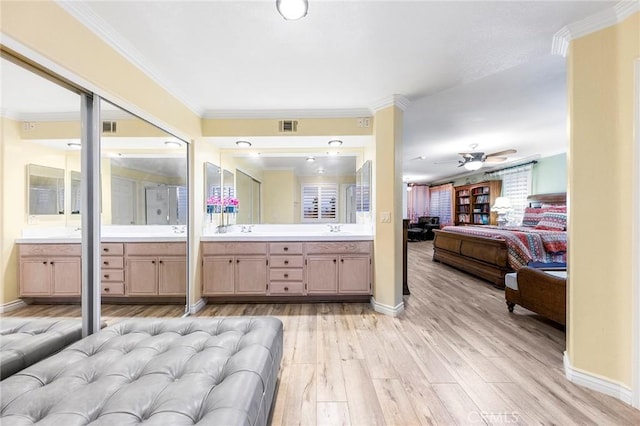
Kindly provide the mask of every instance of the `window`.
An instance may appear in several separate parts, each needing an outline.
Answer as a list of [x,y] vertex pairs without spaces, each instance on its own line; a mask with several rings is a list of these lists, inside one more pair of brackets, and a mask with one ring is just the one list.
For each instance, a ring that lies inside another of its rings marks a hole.
[[452,214],[452,202],[453,184],[445,184],[430,188],[429,213],[432,216],[436,216],[440,217],[440,224],[445,225],[453,225]]
[[521,225],[524,214],[524,210],[527,205],[527,196],[531,193],[532,172],[533,164],[526,164],[528,165],[517,166],[493,172],[485,173],[489,179],[502,179],[502,196],[509,198],[513,209],[508,217],[510,225]]
[[302,201],[302,222],[338,222],[338,208],[337,204],[338,196],[338,184],[303,184],[301,197]]

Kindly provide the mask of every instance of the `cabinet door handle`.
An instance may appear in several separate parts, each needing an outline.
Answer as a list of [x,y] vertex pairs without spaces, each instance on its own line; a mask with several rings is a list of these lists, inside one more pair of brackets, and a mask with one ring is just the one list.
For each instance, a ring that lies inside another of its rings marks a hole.
[[341,259],[341,263],[344,263],[344,259]]
[[47,261],[43,261],[43,263],[45,266],[48,262]]
[[289,263],[288,259],[287,261],[286,259],[284,262],[285,265],[288,265]]
[[284,251],[288,251],[288,247],[284,247],[283,249]]
[[232,263],[232,260],[230,258],[228,262],[231,263]]
[[336,263],[338,261],[335,259],[333,259],[333,263]]
[[237,258],[236,263],[239,263],[241,261],[238,259]]
[[161,264],[163,264],[163,261],[161,260],[158,262]]
[[155,264],[157,262],[154,260],[152,260],[152,264]]
[[52,261],[49,263],[52,265],[54,265],[54,262]]

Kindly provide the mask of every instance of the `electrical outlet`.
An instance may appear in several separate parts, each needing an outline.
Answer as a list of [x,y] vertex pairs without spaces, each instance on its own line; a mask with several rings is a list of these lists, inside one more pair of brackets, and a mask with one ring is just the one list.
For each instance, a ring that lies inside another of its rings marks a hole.
[[391,213],[389,212],[380,212],[380,222],[383,223],[390,223],[391,221]]
[[370,118],[365,118],[361,119],[363,120],[363,126],[361,127],[368,128],[370,127]]
[[34,122],[23,122],[23,129],[25,132],[32,131],[36,129],[36,123]]

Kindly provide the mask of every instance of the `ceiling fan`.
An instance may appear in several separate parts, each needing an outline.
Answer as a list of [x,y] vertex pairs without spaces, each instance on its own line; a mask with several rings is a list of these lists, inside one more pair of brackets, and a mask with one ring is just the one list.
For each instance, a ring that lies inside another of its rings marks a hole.
[[477,170],[481,168],[484,162],[497,163],[508,160],[506,156],[518,152],[514,149],[510,149],[496,152],[490,154],[486,154],[483,152],[479,152],[475,151],[478,145],[473,143],[470,147],[473,152],[458,153],[464,158],[458,161],[460,167],[464,166],[468,170]]

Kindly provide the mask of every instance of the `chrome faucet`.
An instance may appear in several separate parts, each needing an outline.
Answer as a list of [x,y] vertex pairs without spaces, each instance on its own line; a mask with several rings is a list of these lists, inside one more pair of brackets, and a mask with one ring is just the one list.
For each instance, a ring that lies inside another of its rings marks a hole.
[[244,233],[250,233],[252,228],[252,225],[242,225],[241,232]]
[[328,224],[329,228],[330,228],[330,232],[340,232],[341,230],[341,225],[339,224]]
[[227,225],[219,225],[216,227],[217,233],[221,234],[227,232]]

